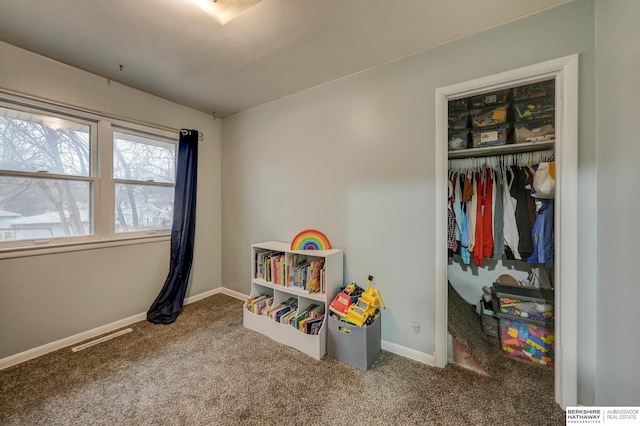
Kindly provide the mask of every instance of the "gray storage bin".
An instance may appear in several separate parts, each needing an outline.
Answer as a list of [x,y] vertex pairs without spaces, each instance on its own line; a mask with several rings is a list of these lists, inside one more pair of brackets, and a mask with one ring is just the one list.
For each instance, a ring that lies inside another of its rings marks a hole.
[[344,363],[365,371],[369,369],[375,361],[381,349],[381,322],[380,315],[374,323],[366,327],[361,327],[336,319],[333,315],[329,315],[327,339],[327,354],[332,357]]

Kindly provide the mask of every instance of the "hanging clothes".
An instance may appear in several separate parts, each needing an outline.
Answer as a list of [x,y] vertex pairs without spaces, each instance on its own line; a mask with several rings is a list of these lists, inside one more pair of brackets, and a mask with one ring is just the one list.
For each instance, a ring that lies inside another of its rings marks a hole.
[[455,199],[455,193],[453,181],[449,180],[448,185],[448,225],[447,246],[449,254],[449,257],[452,257],[455,250],[456,240],[455,238],[456,234],[456,219],[453,207]]
[[471,181],[468,175],[461,176],[462,183],[461,220],[461,225],[462,231],[460,252],[461,258],[464,264],[470,264],[471,258],[469,246],[470,238],[470,229],[469,214],[470,204],[473,194],[473,189]]
[[474,181],[476,190],[475,203],[475,209],[471,210],[475,213],[474,230],[474,243],[473,250],[471,250],[471,258],[474,262],[476,266],[483,266],[482,254],[483,250],[483,243],[484,233],[483,229],[484,223],[483,217],[484,193],[485,195],[484,188],[485,183],[481,173],[476,173]]
[[541,162],[538,166],[533,181],[533,186],[531,191],[531,195],[536,198],[553,199],[555,196],[555,161],[550,162]]
[[477,266],[483,266],[483,258],[491,258],[493,254],[493,237],[492,230],[493,226],[492,211],[493,195],[492,197],[493,185],[493,180],[491,176],[491,172],[488,168],[486,171],[476,173],[475,178],[477,188],[476,199],[476,205],[475,236],[474,247],[471,256]]
[[[456,242],[459,242],[461,240],[462,232],[461,222],[462,216],[462,187],[459,173],[454,173],[452,177],[452,181],[454,188],[454,198],[453,207],[454,215],[456,219],[455,238]],[[455,245],[457,246],[454,250],[454,252],[457,252],[459,247],[459,243]]]
[[530,220],[529,211],[529,203],[530,193],[525,187],[531,184],[529,177],[522,167],[514,166],[511,167],[512,179],[512,183],[510,187],[511,196],[516,200],[515,213],[516,223],[518,230],[519,239],[518,244],[518,253],[524,261],[533,253],[533,244],[531,236],[532,225]]
[[483,248],[482,253],[483,257],[489,259],[492,257],[494,248],[493,225],[493,209],[494,199],[493,195],[494,181],[491,170],[487,168],[486,173],[486,178],[483,202],[483,209],[482,213],[483,217]]
[[473,191],[473,193],[468,203],[469,233],[469,239],[468,248],[470,252],[474,252],[475,244],[477,212],[477,206],[478,200],[477,196],[478,192],[478,182],[476,178],[475,173],[472,173],[470,178]]
[[[532,159],[542,163],[544,159],[553,158],[553,152],[535,152],[494,157],[472,158],[449,161],[450,170],[448,188],[448,243],[449,255],[459,254],[464,264],[482,266],[485,259],[499,260],[503,257],[527,261],[537,268],[541,265],[553,263],[553,203],[546,200],[536,203],[535,194],[548,197],[549,181],[556,176],[553,162],[543,165],[544,174],[537,175],[536,166],[531,166]],[[547,186],[540,191],[536,187],[536,183]]]
[[518,250],[519,242],[519,233],[515,215],[516,205],[516,200],[511,195],[511,187],[513,183],[513,175],[510,171],[505,169],[503,172],[503,180],[504,182],[502,188],[503,207],[503,215],[504,229],[503,227],[505,250],[505,255],[509,258],[520,260],[521,258]]
[[554,200],[548,199],[539,199],[535,202],[538,207],[536,211],[536,220],[532,232],[532,238],[534,249],[533,253],[527,260],[531,264],[542,263],[549,267],[553,267],[554,259]]
[[502,192],[498,193],[498,187],[502,188],[503,182],[498,180],[500,176],[497,172],[493,184],[493,198],[494,202],[493,217],[494,221],[493,226],[494,251],[492,259],[495,260],[500,260],[504,254],[504,222],[503,201]]

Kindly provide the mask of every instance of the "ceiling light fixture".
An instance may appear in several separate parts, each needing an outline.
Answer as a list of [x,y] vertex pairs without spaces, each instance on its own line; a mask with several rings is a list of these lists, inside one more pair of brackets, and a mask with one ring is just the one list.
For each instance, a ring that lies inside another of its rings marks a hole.
[[242,12],[260,2],[262,0],[191,0],[207,13],[219,21],[223,25],[224,25],[236,17]]

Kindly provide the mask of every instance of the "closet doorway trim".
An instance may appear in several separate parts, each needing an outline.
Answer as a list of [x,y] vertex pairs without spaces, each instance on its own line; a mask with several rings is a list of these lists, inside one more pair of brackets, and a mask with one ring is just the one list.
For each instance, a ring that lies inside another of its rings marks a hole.
[[578,155],[578,55],[575,54],[528,66],[436,89],[436,133],[435,137],[436,175],[435,251],[436,309],[435,365],[445,367],[447,360],[447,229],[446,225],[447,215],[447,101],[488,92],[554,78],[556,90],[556,128],[555,151],[557,167],[556,205],[555,218],[556,223],[555,280],[557,287],[555,294],[555,304],[557,311],[555,327],[556,337],[555,360],[555,400],[563,408],[577,405],[577,248],[577,205],[578,183],[577,175]]

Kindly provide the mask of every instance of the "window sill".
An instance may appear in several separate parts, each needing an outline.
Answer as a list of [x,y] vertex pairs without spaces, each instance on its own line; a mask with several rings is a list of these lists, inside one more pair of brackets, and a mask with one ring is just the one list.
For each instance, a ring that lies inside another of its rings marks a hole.
[[154,243],[166,241],[170,241],[171,237],[169,233],[164,235],[146,236],[142,237],[122,238],[107,240],[68,243],[64,244],[58,244],[44,247],[40,246],[5,249],[0,249],[0,260],[5,259],[29,257],[79,251],[91,250],[115,247]]

